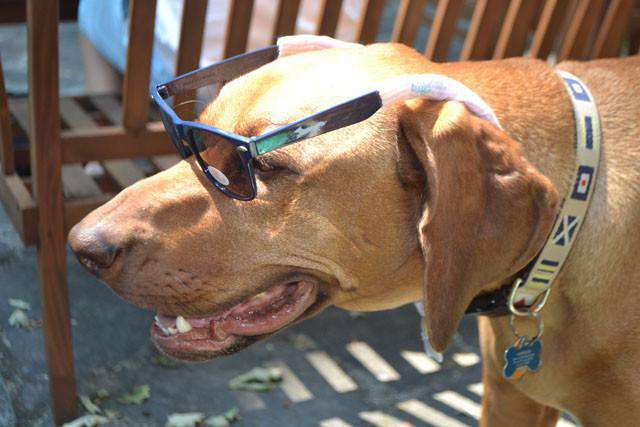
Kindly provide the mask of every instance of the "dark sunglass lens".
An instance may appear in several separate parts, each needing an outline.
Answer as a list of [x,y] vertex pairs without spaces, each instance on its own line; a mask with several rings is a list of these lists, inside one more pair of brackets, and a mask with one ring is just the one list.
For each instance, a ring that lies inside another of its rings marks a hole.
[[210,175],[220,184],[236,195],[243,197],[249,197],[252,193],[252,181],[248,170],[242,158],[237,145],[222,136],[195,128],[190,130],[195,145]]

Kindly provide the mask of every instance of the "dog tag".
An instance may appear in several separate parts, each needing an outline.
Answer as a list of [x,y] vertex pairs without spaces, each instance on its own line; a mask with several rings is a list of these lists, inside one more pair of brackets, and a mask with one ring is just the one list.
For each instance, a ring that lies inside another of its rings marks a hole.
[[542,343],[538,338],[528,341],[523,338],[518,338],[515,343],[506,350],[504,355],[505,361],[505,365],[503,371],[503,375],[508,379],[520,379],[528,372],[535,372],[541,367],[541,360],[540,355],[542,347]]

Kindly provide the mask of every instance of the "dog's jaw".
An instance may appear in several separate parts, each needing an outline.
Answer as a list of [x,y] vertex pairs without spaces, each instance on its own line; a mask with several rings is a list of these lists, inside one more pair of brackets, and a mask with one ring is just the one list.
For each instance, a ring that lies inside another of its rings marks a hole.
[[318,299],[319,286],[316,282],[303,280],[274,286],[267,291],[246,299],[228,310],[211,316],[195,317],[170,316],[158,315],[151,329],[152,340],[161,350],[169,355],[179,359],[194,361],[207,360],[223,354],[229,354],[239,350],[254,341],[277,331],[297,320],[308,311]]

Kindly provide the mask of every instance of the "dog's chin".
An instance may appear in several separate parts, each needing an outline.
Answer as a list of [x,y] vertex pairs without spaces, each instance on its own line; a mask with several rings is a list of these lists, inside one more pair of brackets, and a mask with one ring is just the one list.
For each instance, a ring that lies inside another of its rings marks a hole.
[[205,361],[220,356],[232,354],[308,315],[314,308],[319,299],[319,284],[313,281],[302,280],[274,286],[266,291],[245,300],[222,313],[201,317],[174,317],[158,315],[151,329],[152,340],[161,351],[174,358],[187,361]]

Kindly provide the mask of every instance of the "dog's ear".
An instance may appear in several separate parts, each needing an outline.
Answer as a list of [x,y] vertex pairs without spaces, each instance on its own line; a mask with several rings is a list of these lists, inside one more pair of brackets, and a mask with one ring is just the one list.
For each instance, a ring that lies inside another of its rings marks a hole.
[[444,351],[456,330],[462,316],[473,298],[493,283],[513,275],[529,262],[540,249],[552,227],[559,200],[554,185],[522,156],[519,145],[493,124],[472,114],[459,102],[435,102],[422,99],[409,101],[400,107],[400,121],[401,131],[419,160],[427,181],[424,196],[424,206],[418,228],[419,237],[426,263],[424,289],[425,322],[430,341],[435,350]]

